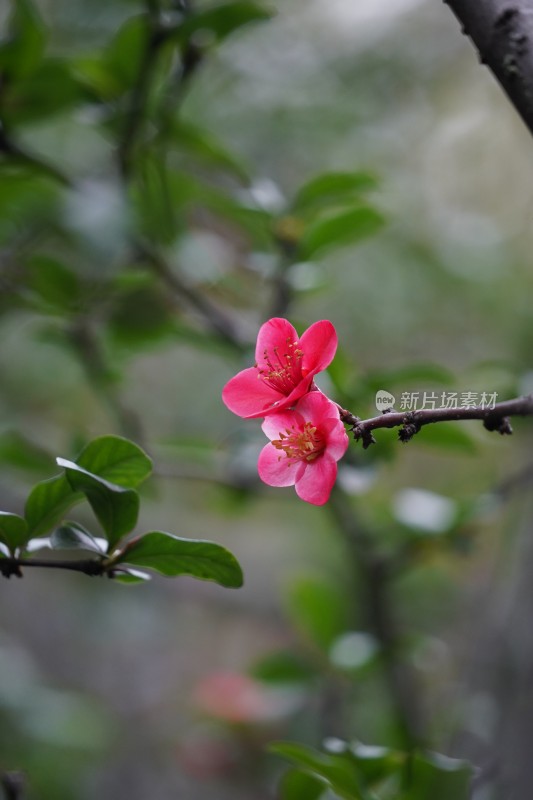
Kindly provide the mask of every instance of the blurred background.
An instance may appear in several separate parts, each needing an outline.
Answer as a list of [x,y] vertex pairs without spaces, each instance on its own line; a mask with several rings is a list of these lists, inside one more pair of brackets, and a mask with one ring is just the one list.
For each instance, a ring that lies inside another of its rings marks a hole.
[[[256,460],[265,439],[257,422],[237,419],[221,404],[221,388],[235,372],[252,363],[256,330],[270,316],[287,316],[300,332],[317,319],[331,319],[339,335],[339,353],[320,386],[361,418],[375,415],[375,392],[496,392],[500,401],[533,390],[531,290],[533,167],[530,136],[444,5],[426,0],[293,0],[226,4],[213,14],[209,3],[55,0],[4,2],[0,7],[0,442],[2,510],[20,513],[32,484],[55,474],[54,456],[72,458],[91,437],[107,433],[129,436],[146,448],[155,461],[155,474],[146,486],[140,527],[221,542],[235,553],[245,570],[245,586],[237,592],[183,578],[126,588],[94,577],[35,571],[0,583],[0,768],[27,772],[29,798],[186,798],[190,800],[257,800],[277,797],[284,763],[264,749],[274,739],[297,739],[316,746],[327,736],[401,747],[418,724],[431,748],[487,769],[476,798],[496,798],[525,769],[518,740],[527,752],[533,643],[530,626],[531,434],[528,422],[516,421],[513,438],[489,434],[478,422],[429,427],[404,446],[393,431],[378,431],[371,450],[352,443],[339,473],[339,493],[322,509],[300,502],[292,489],[270,489],[257,481]],[[370,572],[353,552],[353,525],[373,552],[400,562],[384,594],[395,626],[394,659],[410,672],[410,711],[391,694],[390,665],[366,607]],[[343,173],[354,177],[313,198],[301,189],[317,176]],[[75,516],[97,533],[95,520],[81,507]],[[506,768],[494,755],[514,753]]]

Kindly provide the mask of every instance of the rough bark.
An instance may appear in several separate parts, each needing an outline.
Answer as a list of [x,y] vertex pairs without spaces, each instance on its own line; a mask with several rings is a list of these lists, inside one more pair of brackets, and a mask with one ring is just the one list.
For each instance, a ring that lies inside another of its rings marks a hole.
[[487,65],[499,82],[532,134],[533,134],[533,0],[444,0],[459,20],[463,31],[472,41],[478,51],[481,62]]

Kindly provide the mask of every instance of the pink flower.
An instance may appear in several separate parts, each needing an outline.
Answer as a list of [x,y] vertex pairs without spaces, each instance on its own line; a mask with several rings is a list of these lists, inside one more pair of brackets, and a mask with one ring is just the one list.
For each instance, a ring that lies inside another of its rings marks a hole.
[[315,505],[324,505],[328,500],[337,475],[337,461],[345,454],[349,441],[336,405],[320,392],[316,391],[307,394],[299,401],[294,410],[288,410],[269,415],[262,424],[262,429],[271,441],[260,453],[258,464],[259,477],[268,485],[280,487],[294,485],[299,498]]
[[207,676],[196,686],[193,697],[199,709],[211,716],[232,723],[261,723],[273,721],[289,714],[297,708],[300,694],[273,687],[240,673],[230,672],[217,672]]
[[337,337],[335,329],[331,322],[324,320],[315,323],[308,328],[299,339],[295,329],[285,318],[272,318],[260,327],[256,347],[256,365],[240,372],[225,385],[222,395],[225,405],[234,413],[244,418],[264,417],[292,406],[309,391],[315,375],[331,363],[337,347]]

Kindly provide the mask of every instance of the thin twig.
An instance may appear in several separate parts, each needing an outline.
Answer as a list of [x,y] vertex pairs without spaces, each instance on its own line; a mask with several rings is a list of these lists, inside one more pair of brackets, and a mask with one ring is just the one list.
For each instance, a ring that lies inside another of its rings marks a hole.
[[[157,118],[158,137],[164,142],[172,126],[172,121],[177,116],[191,83],[191,79],[202,62],[204,55],[202,50],[192,41],[188,40],[184,45],[179,61],[168,80],[160,101]],[[184,23],[194,12],[192,0],[180,0],[179,9]]]
[[22,147],[17,143],[12,140],[0,122],[0,154],[4,154],[12,163],[30,166],[65,187],[69,188],[73,188],[74,184],[71,178],[58,167],[45,160],[40,156]]
[[235,349],[242,353],[246,346],[237,329],[232,319],[216,306],[204,295],[197,291],[172,269],[160,253],[150,246],[139,243],[137,248],[140,254],[169,289],[179,298],[185,299],[200,315],[210,328]]
[[278,262],[272,279],[271,288],[272,294],[269,311],[267,317],[286,317],[294,297],[294,291],[289,276],[290,267],[295,263],[296,254],[294,246],[290,243],[285,241],[279,236],[274,239],[279,251]]
[[[160,24],[157,3],[148,2],[148,39],[132,92],[123,133],[117,153],[122,179],[125,184],[131,177],[133,156],[137,142],[141,134],[146,111],[146,106],[160,49],[167,39],[168,31]],[[137,241],[135,245],[136,250],[174,295],[184,300],[197,311],[212,330],[241,353],[245,344],[239,335],[233,321],[203,295],[197,292],[172,270],[154,244]],[[157,116],[158,138],[163,140],[171,118],[176,112],[177,102],[190,78],[200,62],[201,56],[192,45],[187,44],[181,58],[174,80],[169,80]],[[191,13],[190,3],[183,3],[182,11],[185,17]]]
[[[147,10],[147,42],[141,60],[136,80],[131,93],[129,106],[127,110],[123,132],[117,153],[121,176],[125,182],[131,177],[133,157],[137,143],[141,135],[145,120],[146,108],[156,70],[158,58],[162,47],[175,30],[166,27],[160,20],[160,10],[156,0],[146,0]],[[178,65],[172,78],[167,81],[166,89],[159,104],[159,112],[155,115],[159,138],[164,138],[177,109],[184,97],[192,76],[201,62],[204,55],[193,42],[187,42]],[[191,7],[189,2],[182,4],[181,11],[184,19],[191,14]]]
[[158,10],[154,3],[150,3],[147,18],[147,43],[141,58],[136,80],[131,93],[129,105],[126,113],[123,131],[117,152],[117,156],[122,178],[126,182],[131,176],[133,155],[145,121],[146,107],[161,47],[166,40],[166,32],[158,23]]
[[115,386],[115,378],[109,366],[103,349],[88,320],[80,317],[67,330],[67,337],[77,356],[89,380],[101,393],[124,436],[142,443],[144,439],[143,427],[136,413],[124,405],[121,397]]
[[343,422],[350,426],[356,441],[362,440],[364,450],[376,441],[371,431],[381,428],[389,428],[400,427],[399,436],[401,441],[408,442],[424,425],[445,421],[482,420],[485,428],[490,431],[497,431],[503,435],[512,434],[512,428],[509,420],[510,416],[533,416],[533,394],[501,402],[491,406],[478,406],[455,408],[422,409],[415,411],[402,412],[390,411],[369,419],[361,420],[350,412],[344,409],[340,409],[340,415]]
[[529,463],[523,468],[504,479],[492,490],[492,494],[504,500],[508,498],[514,491],[522,489],[528,486],[533,480],[533,464]]
[[5,800],[22,800],[26,783],[24,774],[17,771],[6,771],[0,775],[0,783],[4,791],[5,796]]

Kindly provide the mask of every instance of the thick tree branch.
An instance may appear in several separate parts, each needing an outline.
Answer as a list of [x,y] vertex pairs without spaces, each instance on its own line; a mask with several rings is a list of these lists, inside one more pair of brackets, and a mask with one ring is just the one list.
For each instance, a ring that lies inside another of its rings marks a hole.
[[399,437],[401,441],[407,442],[425,425],[445,421],[476,420],[482,420],[485,428],[490,431],[497,431],[503,435],[513,433],[508,417],[515,416],[533,416],[533,394],[498,403],[493,406],[479,406],[452,408],[422,409],[414,411],[401,412],[391,411],[369,419],[361,420],[345,409],[340,409],[340,415],[343,422],[350,426],[356,441],[362,440],[364,450],[376,441],[371,431],[381,428],[390,428],[399,427]]
[[461,24],[463,32],[471,39],[479,53],[480,60],[490,68],[532,134],[533,132],[533,0],[443,0],[451,9]]

